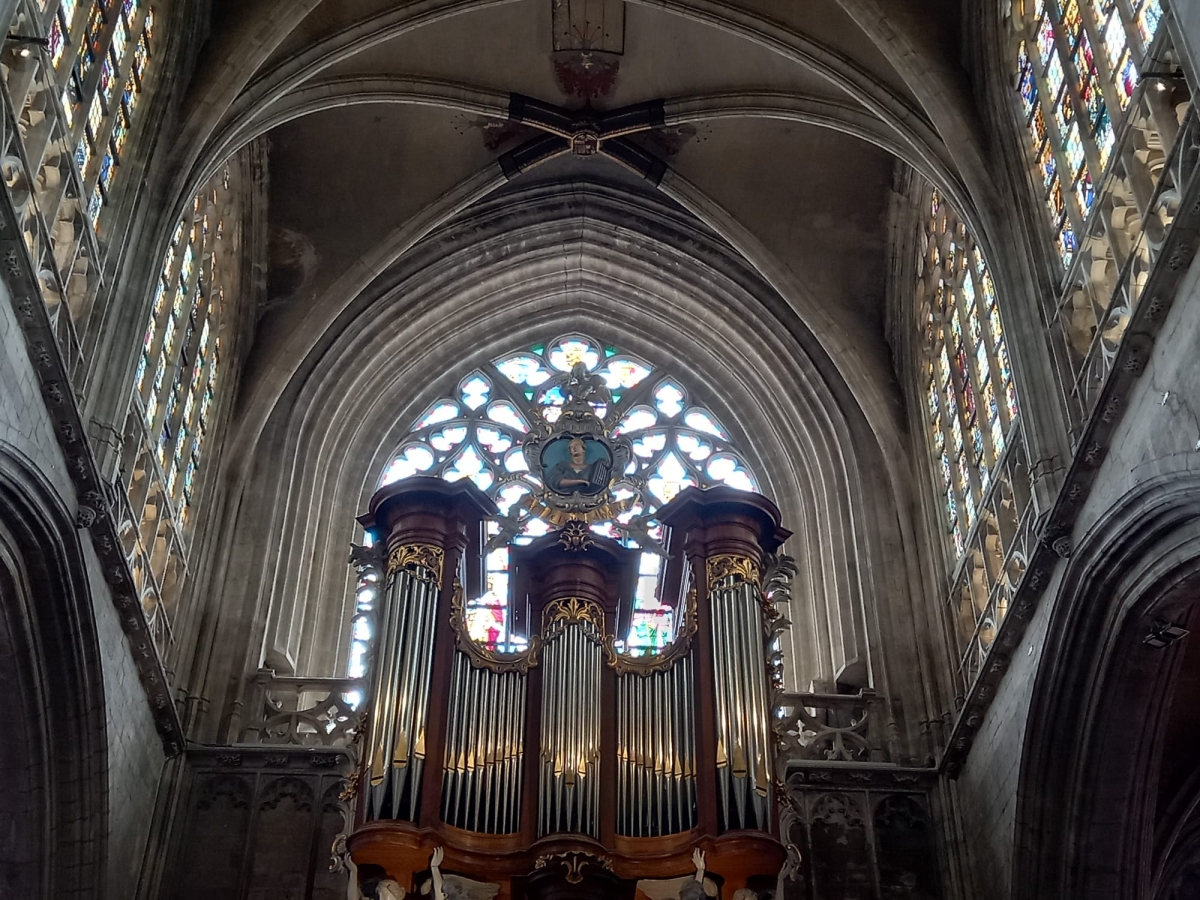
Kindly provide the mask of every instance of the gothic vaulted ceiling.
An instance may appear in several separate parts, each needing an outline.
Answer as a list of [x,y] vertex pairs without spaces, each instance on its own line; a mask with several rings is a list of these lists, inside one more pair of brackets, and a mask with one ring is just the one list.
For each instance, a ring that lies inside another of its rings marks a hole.
[[269,139],[270,292],[261,319],[245,402],[249,418],[263,421],[290,379],[372,281],[422,239],[493,193],[536,183],[621,185],[633,195],[652,193],[726,242],[777,292],[795,320],[780,326],[814,335],[831,378],[844,381],[886,442],[896,411],[883,327],[889,194],[898,158],[957,197],[976,166],[957,55],[959,24],[953,3],[865,0],[721,2],[717,0],[420,0],[216,0],[203,72],[191,92],[177,188],[181,197],[236,148],[263,134]]
[[223,458],[229,483],[255,486],[229,541],[241,547],[262,545],[269,564],[225,590],[275,598],[266,644],[286,654],[315,653],[308,668],[331,671],[338,646],[311,649],[305,635],[335,631],[348,618],[341,603],[347,530],[413,419],[475,365],[570,331],[587,332],[704,388],[704,402],[732,431],[765,490],[780,503],[805,574],[796,633],[821,644],[795,653],[809,662],[796,683],[867,670],[880,618],[910,622],[895,581],[907,582],[907,449],[885,323],[893,185],[911,169],[936,185],[986,240],[971,201],[988,182],[960,55],[959,20],[951,0],[419,0],[216,0],[203,70],[187,96],[172,189],[179,208],[230,155],[258,138],[266,140],[268,283]]

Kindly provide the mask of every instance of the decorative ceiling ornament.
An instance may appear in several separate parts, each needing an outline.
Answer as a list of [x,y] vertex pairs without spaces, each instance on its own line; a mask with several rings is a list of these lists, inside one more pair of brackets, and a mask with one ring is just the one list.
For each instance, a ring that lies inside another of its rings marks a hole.
[[553,53],[553,64],[558,85],[563,94],[589,104],[603,99],[609,95],[615,86],[620,66],[620,59],[613,54],[597,51],[579,51],[567,50]]

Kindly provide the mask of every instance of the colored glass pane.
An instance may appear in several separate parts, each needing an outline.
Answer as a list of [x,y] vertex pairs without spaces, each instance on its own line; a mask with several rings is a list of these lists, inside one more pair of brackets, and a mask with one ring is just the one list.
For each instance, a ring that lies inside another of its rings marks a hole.
[[66,45],[65,30],[60,21],[60,16],[56,15],[53,19],[47,39],[47,46],[53,66],[57,69],[65,54]]
[[128,124],[124,111],[120,108],[115,117],[112,131],[110,139],[114,151],[119,155],[123,152],[128,136]]
[[117,26],[115,30],[112,44],[111,51],[118,63],[123,60],[128,46],[130,36],[127,23],[125,17],[119,17]]
[[112,153],[110,152],[104,155],[101,162],[99,173],[98,185],[106,191],[110,180],[112,176],[114,162]]
[[80,48],[78,58],[78,69],[79,79],[82,84],[86,82],[97,60],[101,59],[101,42],[104,26],[104,16],[102,4],[97,0],[91,12]]
[[1113,15],[1103,30],[1103,42],[1110,67],[1115,71],[1119,71],[1119,64],[1126,50],[1126,35],[1120,17]]
[[1150,46],[1157,32],[1163,16],[1163,10],[1160,0],[1144,0],[1144,1],[1136,16],[1137,26],[1140,35],[1145,46]]
[[1053,219],[1057,220],[1061,218],[1065,209],[1060,180],[1055,178],[1051,184],[1050,189],[1047,195],[1047,204]]
[[1089,215],[1095,200],[1095,194],[1091,178],[1085,166],[1074,188],[1076,199],[1081,213],[1085,218]]
[[1064,267],[1069,267],[1074,257],[1076,249],[1076,241],[1074,231],[1069,225],[1064,223],[1059,232],[1056,239],[1056,245]]
[[1137,85],[1138,77],[1137,69],[1132,60],[1130,54],[1126,53],[1117,71],[1117,79],[1116,84],[1118,97],[1122,108],[1127,107]]
[[89,200],[87,210],[87,215],[89,220],[94,223],[98,218],[103,206],[104,200],[102,183],[98,182],[94,188]]
[[1072,48],[1076,45],[1082,32],[1082,18],[1079,7],[1078,0],[1067,0],[1062,13],[1061,26],[1069,38],[1069,42]]
[[1054,26],[1047,13],[1043,13],[1037,27],[1037,42],[1041,67],[1045,67],[1055,55],[1056,49]]
[[1046,78],[1050,97],[1058,97],[1064,83],[1064,74],[1062,64],[1056,54],[1051,60],[1046,72]]
[[104,60],[101,67],[101,74],[99,84],[99,94],[103,96],[105,103],[109,103],[111,98],[112,92],[115,86],[115,67],[112,61],[111,55],[107,55]]
[[1060,138],[1065,142],[1075,118],[1075,109],[1069,92],[1064,91],[1058,102],[1055,103],[1053,109],[1054,119],[1059,131]]
[[1056,157],[1048,142],[1043,144],[1040,151],[1037,156],[1037,161],[1038,169],[1042,176],[1044,188],[1049,188],[1055,178],[1057,170],[1057,164]]
[[1102,168],[1106,168],[1111,158],[1115,143],[1115,134],[1108,111],[1101,100],[1099,111],[1093,121],[1093,131]]
[[1039,106],[1035,111],[1030,123],[1030,129],[1033,136],[1035,145],[1039,145],[1046,141],[1047,131],[1043,112]]

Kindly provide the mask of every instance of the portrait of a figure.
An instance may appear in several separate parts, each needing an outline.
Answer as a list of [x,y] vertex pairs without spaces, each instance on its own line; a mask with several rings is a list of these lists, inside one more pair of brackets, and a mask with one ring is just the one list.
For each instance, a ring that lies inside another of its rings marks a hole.
[[577,493],[587,496],[598,494],[606,489],[611,481],[612,455],[608,448],[600,441],[579,436],[565,435],[548,443],[543,450],[541,455],[544,484],[552,491],[566,495]]

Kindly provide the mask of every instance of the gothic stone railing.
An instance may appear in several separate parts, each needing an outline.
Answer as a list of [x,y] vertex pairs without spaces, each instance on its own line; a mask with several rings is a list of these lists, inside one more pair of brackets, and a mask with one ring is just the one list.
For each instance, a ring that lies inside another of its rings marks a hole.
[[365,716],[359,709],[365,688],[365,681],[351,678],[312,678],[288,676],[276,676],[273,670],[261,670],[252,680],[248,698],[249,720],[241,729],[235,722],[233,738],[236,743],[302,746],[309,747],[350,747],[359,733]]
[[776,710],[775,730],[780,743],[782,758],[790,763],[805,760],[818,760],[832,762],[887,763],[892,759],[884,726],[883,699],[871,691],[865,690],[853,695],[810,693],[795,693],[783,694]]

